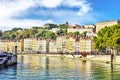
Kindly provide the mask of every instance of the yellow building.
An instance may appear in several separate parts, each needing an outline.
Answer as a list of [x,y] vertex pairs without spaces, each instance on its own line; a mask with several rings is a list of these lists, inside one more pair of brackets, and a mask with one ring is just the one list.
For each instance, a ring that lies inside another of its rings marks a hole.
[[2,41],[3,42],[1,47],[1,51],[4,52],[8,52],[9,50],[8,45],[9,47],[8,42],[9,41],[4,41],[6,40]]
[[70,53],[74,53],[75,51],[75,47],[76,41],[75,37],[71,36],[67,36],[66,41],[66,52]]
[[2,44],[0,48],[0,51],[3,52],[7,52],[14,53],[15,47],[16,45],[17,47],[17,52],[22,52],[23,50],[23,41],[22,40],[18,41],[10,40],[2,40],[0,43]]
[[[15,42],[14,45],[15,46],[17,46],[17,51],[20,53],[24,51],[24,41],[23,40],[19,40]],[[15,48],[15,47],[14,46],[14,48]]]
[[60,52],[65,53],[66,51],[66,45],[65,47],[66,43],[66,36],[58,36],[56,40],[57,50],[58,53],[62,53]]

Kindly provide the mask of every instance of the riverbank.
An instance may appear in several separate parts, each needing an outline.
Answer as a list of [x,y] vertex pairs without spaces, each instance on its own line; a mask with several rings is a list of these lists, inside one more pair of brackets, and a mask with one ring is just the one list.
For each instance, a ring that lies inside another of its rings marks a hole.
[[[111,64],[111,55],[89,55],[85,58],[81,58],[79,59],[83,60],[96,61],[97,62],[110,63]],[[112,63],[112,64],[119,65],[120,65],[120,56],[116,56],[116,62]]]
[[[26,54],[17,54],[20,55],[39,55],[49,57],[57,57],[66,58],[70,58],[74,59],[72,58],[76,59],[90,61],[100,62],[107,63],[111,63],[111,55],[87,55],[87,57],[82,57],[82,55],[77,55],[63,54],[65,55],[59,54],[32,54],[28,53],[30,54],[24,53]],[[120,56],[116,56],[116,62],[112,64],[119,65],[120,65]]]

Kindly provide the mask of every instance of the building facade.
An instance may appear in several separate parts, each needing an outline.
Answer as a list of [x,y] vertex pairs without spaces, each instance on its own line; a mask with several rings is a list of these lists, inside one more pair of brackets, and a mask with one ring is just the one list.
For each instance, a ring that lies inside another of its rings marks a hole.
[[37,43],[37,39],[35,38],[28,38],[24,39],[24,52],[35,52],[36,51]]
[[74,36],[67,36],[66,39],[66,52],[70,53],[74,53],[76,49],[75,50],[76,46],[76,40]]
[[49,53],[57,53],[57,48],[56,41],[54,40],[49,40]]
[[44,53],[49,52],[49,40],[45,39],[38,39],[37,41],[37,45],[36,49],[37,47],[37,52],[43,52]]
[[80,45],[79,46],[81,54],[83,52],[91,53],[93,49],[93,40],[90,38],[81,38],[79,43]]
[[12,40],[2,40],[4,41],[0,41],[1,46],[0,49],[1,52],[5,52],[14,53],[15,49],[15,46],[17,46],[17,52],[20,52],[18,53],[23,52],[23,47],[24,43],[23,45],[23,40],[16,41]]
[[98,31],[107,26],[110,26],[115,25],[120,23],[120,20],[112,20],[108,21],[100,22],[96,23],[96,33],[98,33]]
[[79,32],[80,34],[87,31],[88,32],[93,32],[94,31],[94,27],[89,27],[85,26],[87,27],[83,26],[76,25],[74,26],[70,26],[67,30],[68,33],[73,32]]
[[58,53],[62,53],[60,52],[65,53],[66,51],[66,36],[58,36],[56,40],[57,50]]

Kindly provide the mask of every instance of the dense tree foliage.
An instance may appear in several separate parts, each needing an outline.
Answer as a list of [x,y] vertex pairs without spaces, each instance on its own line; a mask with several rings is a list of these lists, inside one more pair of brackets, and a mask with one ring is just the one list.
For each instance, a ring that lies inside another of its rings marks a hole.
[[56,32],[57,36],[58,36],[62,35],[67,34],[67,30],[59,29],[61,30],[59,30]]
[[56,39],[56,36],[54,32],[43,30],[45,29],[40,29],[42,30],[38,30],[40,31],[34,36],[39,37],[40,37],[52,39]]
[[58,28],[63,29],[67,29],[68,27],[68,25],[66,24],[60,24],[58,27]]
[[57,28],[59,27],[55,24],[46,24],[46,27],[43,29],[48,29]]
[[98,49],[100,51],[105,50],[107,48],[113,48],[117,50],[119,50],[120,48],[120,24],[117,25],[109,26],[101,29],[97,34],[97,37],[94,37],[95,44],[94,47]]
[[[0,38],[3,39],[15,39],[18,40],[16,39],[30,38],[36,38],[40,37],[52,39],[56,39],[56,36],[59,36],[67,34],[81,35],[83,35],[78,32],[68,33],[67,32],[67,28],[69,27],[68,24],[68,23],[64,24],[61,24],[57,26],[56,24],[48,24],[44,25],[47,27],[39,27],[35,26],[29,29],[15,28],[11,29],[13,30],[3,31],[5,32],[0,31]],[[52,28],[56,28],[59,30],[56,32],[52,32],[51,30]]]
[[[34,38],[41,37],[45,38],[56,39],[56,34],[53,32],[40,28],[36,27],[33,27],[29,29],[13,28],[12,30],[1,32],[1,39],[17,39],[30,38]],[[3,34],[3,35],[2,36],[2,34]]]
[[80,34],[85,37],[87,36],[87,31],[84,31],[84,32]]

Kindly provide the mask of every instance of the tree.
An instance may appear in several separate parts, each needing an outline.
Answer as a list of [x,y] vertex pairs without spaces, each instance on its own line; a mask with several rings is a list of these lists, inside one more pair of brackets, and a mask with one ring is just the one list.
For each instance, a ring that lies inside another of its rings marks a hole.
[[46,27],[44,28],[47,29],[57,28],[59,27],[55,24],[45,24]]
[[47,33],[46,31],[45,38],[47,38],[55,40],[56,38],[56,37],[55,33],[48,31]]
[[11,31],[23,30],[22,28],[13,28]]
[[15,39],[16,37],[15,33],[14,35],[13,33],[10,37],[12,38],[10,39]]
[[83,31],[85,32],[81,33],[82,36],[86,37],[87,31]]
[[2,37],[2,30],[0,30],[0,37]]
[[64,30],[60,29],[61,30],[57,31],[57,35],[59,36],[64,34]]
[[94,47],[98,49],[100,51],[105,50],[107,48],[111,48],[111,47],[117,50],[120,49],[120,24],[117,25],[109,26],[101,29],[97,34],[97,37],[95,37],[92,39],[96,42],[95,43]]
[[79,36],[77,35],[79,35],[81,34],[77,31],[72,34]]
[[67,29],[68,27],[68,25],[66,24],[60,24],[58,27],[58,28],[63,29]]

